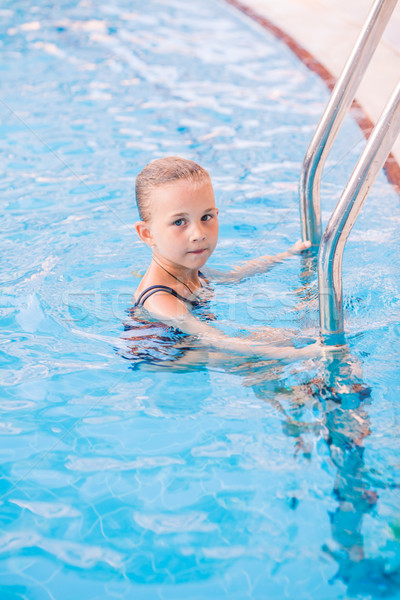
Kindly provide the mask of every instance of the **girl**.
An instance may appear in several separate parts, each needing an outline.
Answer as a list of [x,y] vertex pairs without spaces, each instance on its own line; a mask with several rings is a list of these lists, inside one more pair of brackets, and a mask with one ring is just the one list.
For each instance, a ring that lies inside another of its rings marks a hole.
[[[214,193],[209,174],[199,165],[192,161],[177,157],[167,157],[153,161],[145,167],[136,179],[136,199],[141,220],[134,224],[138,235],[152,250],[152,260],[135,294],[134,310],[144,309],[159,320],[188,334],[194,335],[206,346],[243,355],[255,355],[278,359],[303,358],[315,356],[322,353],[322,345],[318,342],[304,348],[278,347],[268,344],[266,340],[261,341],[227,336],[215,327],[197,318],[196,313],[206,292],[208,281],[201,270],[216,247],[218,236],[218,210],[215,205]],[[236,281],[267,270],[273,265],[309,247],[311,242],[299,242],[287,251],[274,256],[265,256],[249,261],[226,274],[208,270],[207,275],[223,281]]]

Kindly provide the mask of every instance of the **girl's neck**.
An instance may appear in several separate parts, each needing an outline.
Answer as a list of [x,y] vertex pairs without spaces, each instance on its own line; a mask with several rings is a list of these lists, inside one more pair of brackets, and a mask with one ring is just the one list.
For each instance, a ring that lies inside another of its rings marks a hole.
[[198,274],[198,269],[190,269],[182,267],[170,262],[159,255],[153,252],[151,268],[158,270],[161,276],[176,282],[185,288],[187,292],[194,293],[201,285]]

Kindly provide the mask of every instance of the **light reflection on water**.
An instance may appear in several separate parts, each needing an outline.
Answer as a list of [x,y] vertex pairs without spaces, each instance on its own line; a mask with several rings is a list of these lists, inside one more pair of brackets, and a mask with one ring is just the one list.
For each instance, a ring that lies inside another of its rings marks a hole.
[[[208,356],[197,348],[176,352],[169,367],[133,360],[122,334],[132,293],[150,257],[134,236],[133,179],[147,161],[166,154],[181,154],[197,160],[211,171],[221,212],[221,240],[212,265],[224,268],[256,255],[282,251],[299,236],[297,179],[305,148],[327,97],[322,84],[281,45],[222,2],[118,2],[111,5],[88,2],[35,3],[7,2],[2,6],[0,131],[2,215],[1,378],[2,500],[0,588],[4,597],[68,598],[72,596],[137,598],[291,598],[398,597],[399,584],[399,492],[398,389],[399,311],[398,198],[381,175],[349,240],[344,261],[344,283],[349,350],[345,355],[282,366],[268,361]],[[294,330],[299,344],[316,333],[317,314],[316,281],[305,260],[294,259],[264,275],[235,286],[216,286],[210,308],[224,331],[239,333],[268,325]],[[327,166],[322,196],[325,222],[363,143],[356,127],[349,119]],[[161,351],[152,339],[150,352]]]

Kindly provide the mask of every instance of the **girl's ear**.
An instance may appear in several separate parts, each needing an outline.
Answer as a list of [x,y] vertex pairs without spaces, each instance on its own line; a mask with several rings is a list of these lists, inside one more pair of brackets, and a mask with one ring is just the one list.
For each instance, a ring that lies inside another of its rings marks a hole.
[[135,223],[135,227],[136,231],[141,239],[143,241],[148,245],[151,247],[154,245],[154,242],[151,234],[149,224],[144,221],[138,221]]

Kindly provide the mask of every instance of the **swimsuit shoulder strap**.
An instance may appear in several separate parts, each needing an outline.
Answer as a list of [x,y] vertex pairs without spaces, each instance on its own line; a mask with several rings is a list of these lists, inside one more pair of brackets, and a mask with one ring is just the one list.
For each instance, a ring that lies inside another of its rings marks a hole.
[[174,296],[180,300],[186,302],[191,302],[187,299],[182,296],[172,288],[168,286],[162,285],[154,285],[145,289],[139,296],[135,303],[134,307],[142,307],[147,299],[152,295],[160,291],[166,292]]

